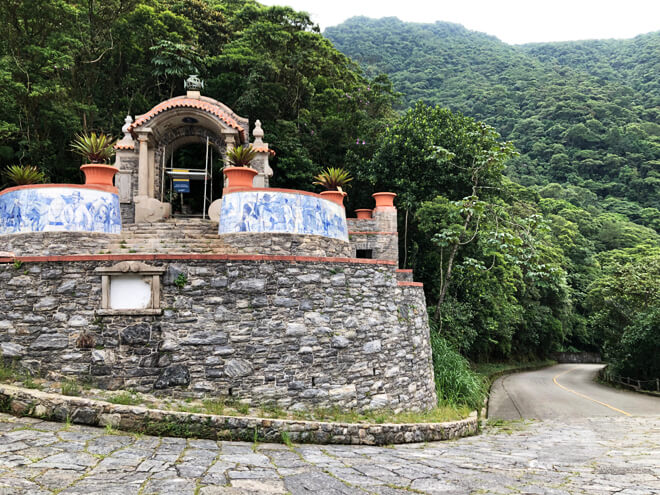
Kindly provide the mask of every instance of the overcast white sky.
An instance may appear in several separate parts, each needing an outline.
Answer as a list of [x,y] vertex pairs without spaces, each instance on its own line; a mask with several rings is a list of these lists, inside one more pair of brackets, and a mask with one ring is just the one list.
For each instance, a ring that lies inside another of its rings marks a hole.
[[630,38],[643,33],[660,30],[660,0],[432,0],[257,0],[266,5],[288,5],[295,9],[309,12],[322,29],[339,24],[348,18],[359,15],[375,18],[394,16],[405,21],[432,23],[438,20],[461,24],[469,29],[494,35],[503,41],[513,44],[542,41],[557,41],[602,38]]

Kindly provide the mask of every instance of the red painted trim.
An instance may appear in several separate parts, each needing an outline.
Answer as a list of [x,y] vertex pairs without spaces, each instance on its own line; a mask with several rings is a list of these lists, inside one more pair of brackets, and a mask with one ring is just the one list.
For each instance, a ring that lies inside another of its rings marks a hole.
[[397,269],[396,272],[399,273],[412,273],[413,271],[413,269]]
[[425,285],[424,284],[420,282],[400,281],[396,283],[398,286],[409,287],[422,287]]
[[30,185],[16,186],[9,188],[0,191],[0,195],[13,191],[27,189],[52,188],[56,188],[85,189],[98,190],[111,193],[118,194],[118,189],[113,186],[90,185],[66,184],[34,184]]
[[68,255],[46,256],[27,256],[5,257],[0,258],[0,263],[12,263],[17,260],[24,262],[73,262],[96,261],[129,261],[133,260],[142,261],[173,260],[205,261],[281,261],[311,263],[311,262],[332,263],[385,265],[396,265],[397,261],[371,259],[353,258],[331,257],[294,256],[272,255],[219,254],[218,254],[105,254],[101,255]]
[[398,235],[398,232],[382,231],[373,232],[363,231],[365,232],[359,231],[349,231],[348,234],[351,235]]

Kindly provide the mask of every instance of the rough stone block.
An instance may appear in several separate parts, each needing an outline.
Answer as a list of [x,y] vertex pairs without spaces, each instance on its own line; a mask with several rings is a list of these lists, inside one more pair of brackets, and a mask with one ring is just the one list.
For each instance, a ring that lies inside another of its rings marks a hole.
[[121,344],[131,345],[148,344],[151,337],[151,325],[144,323],[141,323],[129,326],[120,331],[120,340]]
[[43,334],[39,335],[37,339],[30,345],[30,349],[37,350],[50,350],[63,349],[68,347],[68,339],[67,335],[61,334],[55,333],[57,334]]
[[162,389],[175,386],[186,386],[190,384],[190,372],[186,366],[177,364],[165,368],[154,384],[154,389]]
[[232,359],[227,361],[225,365],[224,370],[225,375],[231,378],[241,377],[246,376],[252,373],[253,369],[253,365],[249,361],[242,359]]

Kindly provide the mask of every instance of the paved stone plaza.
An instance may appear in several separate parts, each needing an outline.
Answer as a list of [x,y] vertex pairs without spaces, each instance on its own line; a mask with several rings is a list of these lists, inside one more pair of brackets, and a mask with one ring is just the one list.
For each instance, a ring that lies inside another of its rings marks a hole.
[[579,494],[660,494],[660,417],[606,418],[502,424],[488,427],[482,435],[456,441],[391,447],[337,446],[257,444],[138,436],[94,428],[0,415],[0,494],[22,495],[61,494],[109,495],[154,494],[282,494],[287,493],[408,495],[412,493],[466,494],[470,493]]

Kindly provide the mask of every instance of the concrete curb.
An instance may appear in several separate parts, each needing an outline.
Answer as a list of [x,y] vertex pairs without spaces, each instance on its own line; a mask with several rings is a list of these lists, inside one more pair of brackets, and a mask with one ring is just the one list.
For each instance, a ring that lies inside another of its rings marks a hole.
[[236,440],[284,443],[289,441],[297,443],[375,445],[383,445],[448,440],[474,435],[478,432],[478,419],[474,413],[468,418],[460,421],[440,423],[407,423],[395,424],[339,423],[211,415],[150,409],[144,407],[119,405],[97,400],[59,395],[0,383],[0,412],[64,422],[68,419],[73,423],[95,426],[109,426],[124,431],[164,436],[204,438],[216,440]]

